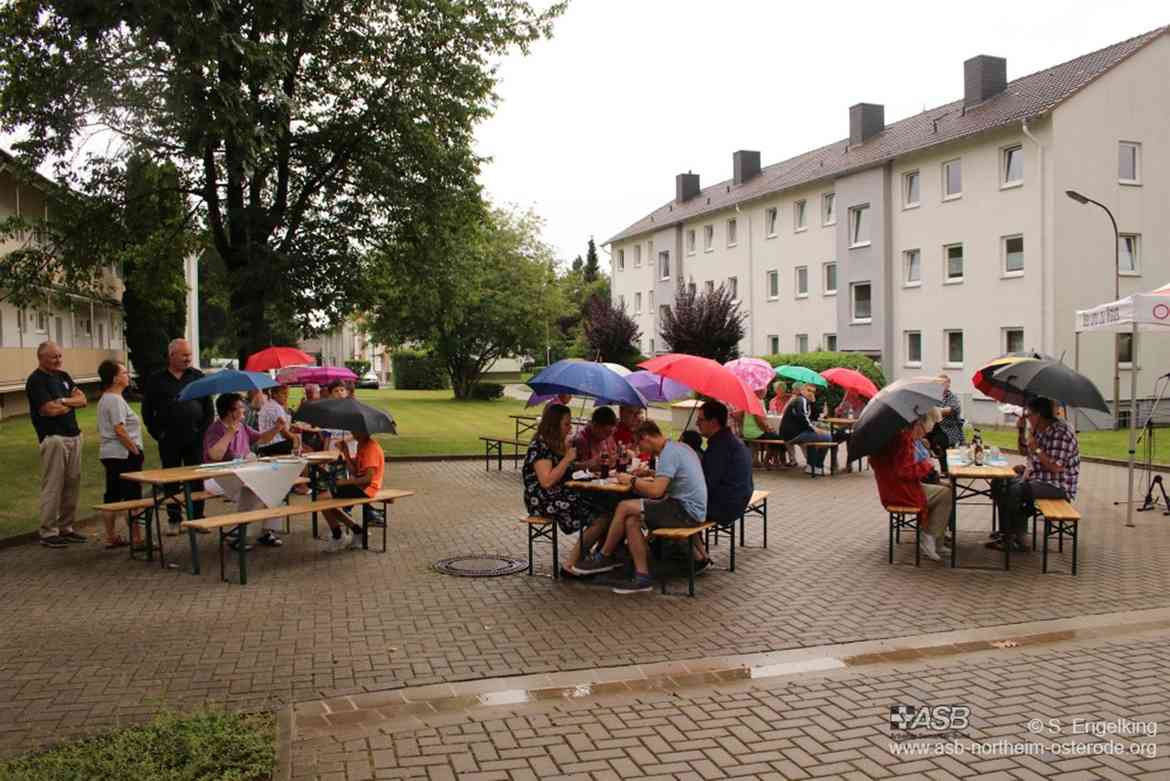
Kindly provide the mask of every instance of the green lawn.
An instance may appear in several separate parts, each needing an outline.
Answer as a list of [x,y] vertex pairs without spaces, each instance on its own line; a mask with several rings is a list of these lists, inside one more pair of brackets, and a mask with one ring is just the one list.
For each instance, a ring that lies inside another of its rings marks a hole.
[[[1128,460],[1129,431],[1095,430],[1078,432],[1081,455],[1114,459],[1121,461]],[[1017,431],[1015,427],[994,428],[989,426],[980,428],[986,442],[1004,448],[1015,448],[1017,441]],[[1170,429],[1163,429],[1156,430],[1155,438],[1157,447],[1154,456],[1154,463],[1170,466]],[[1140,461],[1145,457],[1145,443],[1138,446],[1137,456]]]

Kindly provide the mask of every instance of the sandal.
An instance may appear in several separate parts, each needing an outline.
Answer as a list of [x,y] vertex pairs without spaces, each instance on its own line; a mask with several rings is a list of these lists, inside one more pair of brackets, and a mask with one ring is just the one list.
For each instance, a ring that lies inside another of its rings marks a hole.
[[[1003,538],[985,543],[985,548],[992,550],[1000,551],[1004,551],[1005,542]],[[1016,540],[1012,540],[1010,543],[1011,547],[1011,552],[1026,552],[1026,549],[1022,543]]]
[[107,549],[114,549],[127,546],[129,543],[124,538],[119,535],[115,535],[113,539],[107,541],[105,547]]

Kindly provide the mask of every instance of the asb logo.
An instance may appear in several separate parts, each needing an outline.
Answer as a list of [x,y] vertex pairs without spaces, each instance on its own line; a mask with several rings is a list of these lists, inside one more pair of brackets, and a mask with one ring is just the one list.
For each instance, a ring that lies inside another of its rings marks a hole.
[[915,706],[909,705],[890,705],[889,710],[889,721],[891,729],[902,731],[922,730],[941,731],[966,729],[969,725],[970,707],[961,705]]
[[1159,303],[1153,307],[1153,311],[1152,313],[1154,318],[1160,320],[1165,320],[1170,318],[1170,306]]

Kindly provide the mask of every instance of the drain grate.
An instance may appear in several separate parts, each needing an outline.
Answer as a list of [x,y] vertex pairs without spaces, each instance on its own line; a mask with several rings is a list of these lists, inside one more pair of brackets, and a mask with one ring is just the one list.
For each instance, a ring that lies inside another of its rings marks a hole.
[[520,560],[509,557],[487,554],[489,555],[471,555],[454,557],[438,561],[433,566],[436,571],[444,574],[462,577],[495,577],[513,574],[527,570],[529,563],[525,560]]

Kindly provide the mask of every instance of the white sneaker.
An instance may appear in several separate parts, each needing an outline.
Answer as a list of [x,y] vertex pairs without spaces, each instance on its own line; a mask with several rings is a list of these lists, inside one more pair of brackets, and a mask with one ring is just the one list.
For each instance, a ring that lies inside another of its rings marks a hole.
[[349,543],[348,532],[343,530],[342,536],[334,539],[331,535],[325,542],[324,547],[324,551],[328,553],[334,553],[344,550]]
[[923,535],[920,539],[920,548],[922,555],[934,561],[939,561],[942,559],[936,549],[935,537],[928,535]]
[[350,532],[352,540],[349,546],[349,550],[363,550],[363,538],[360,531],[354,531]]

